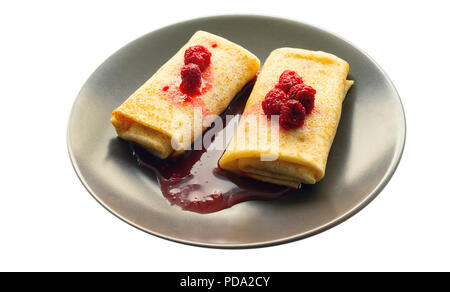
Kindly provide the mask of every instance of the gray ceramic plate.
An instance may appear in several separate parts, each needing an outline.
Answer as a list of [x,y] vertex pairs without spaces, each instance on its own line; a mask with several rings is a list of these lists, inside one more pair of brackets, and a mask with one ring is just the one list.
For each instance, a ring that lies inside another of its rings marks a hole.
[[[190,244],[214,247],[251,247],[278,244],[306,237],[328,229],[355,214],[371,201],[382,189],[392,176],[400,160],[405,140],[405,118],[401,102],[395,89],[388,77],[374,61],[362,51],[346,41],[321,29],[297,22],[277,18],[257,16],[220,16],[191,20],[166,27],[150,33],[126,45],[105,61],[92,75],[83,86],[74,104],[68,126],[68,149],[76,172],[87,190],[107,209],[121,219],[142,230],[167,239]],[[201,29],[220,35],[247,48],[258,56],[263,63],[271,51],[280,47],[295,47],[330,52],[348,61],[350,65],[350,78],[356,80],[344,103],[342,117],[334,143],[329,156],[325,178],[318,184],[305,186],[297,193],[272,201],[252,201],[239,204],[219,212],[204,215],[182,210],[175,206],[171,206],[161,193],[154,175],[138,166],[126,142],[117,139],[114,130],[109,121],[112,110],[120,104],[182,46],[195,31]]]

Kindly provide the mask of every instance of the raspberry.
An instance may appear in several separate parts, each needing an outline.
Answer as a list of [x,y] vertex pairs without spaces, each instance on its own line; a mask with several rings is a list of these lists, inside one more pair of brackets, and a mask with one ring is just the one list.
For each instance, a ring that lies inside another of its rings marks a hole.
[[191,63],[190,64],[184,65],[181,70],[181,75],[182,81],[180,86],[180,90],[184,93],[186,94],[193,95],[199,93],[202,82],[202,78],[201,71],[198,65]]
[[269,91],[262,103],[262,107],[266,115],[275,115],[279,114],[279,118],[280,126],[285,129],[294,129],[302,126],[305,120],[307,114],[311,113],[314,106],[316,90],[310,86],[304,84],[302,79],[295,71],[285,70],[281,75],[278,83],[273,90]]
[[288,95],[289,99],[299,100],[298,101],[305,107],[306,113],[307,114],[311,113],[311,112],[314,107],[314,105],[316,90],[310,86],[303,83],[302,84],[298,84],[292,87],[289,92]]
[[281,89],[286,93],[288,93],[290,89],[294,86],[303,82],[301,77],[295,72],[294,71],[286,70],[281,75],[279,79],[279,83],[277,86]]
[[278,88],[274,88],[267,93],[265,97],[266,99],[269,98],[273,98],[277,99],[286,100],[288,99],[286,93],[280,89]]
[[193,63],[198,65],[201,71],[203,71],[210,65],[211,53],[210,51],[203,46],[199,45],[195,45],[197,46],[192,46],[185,50],[184,59],[185,64]]
[[289,129],[297,128],[303,125],[306,115],[305,109],[300,102],[296,100],[290,99],[282,106],[281,111],[279,123],[280,123],[281,127],[288,130]]
[[282,107],[284,103],[282,100],[273,98],[268,98],[270,99],[265,99],[262,103],[262,107],[264,111],[265,114],[269,116],[272,115],[279,115],[281,112],[281,107]]
[[287,96],[282,90],[275,88],[267,93],[265,97],[265,99],[262,103],[262,107],[266,115],[277,115],[281,113],[281,108],[283,104],[287,101]]

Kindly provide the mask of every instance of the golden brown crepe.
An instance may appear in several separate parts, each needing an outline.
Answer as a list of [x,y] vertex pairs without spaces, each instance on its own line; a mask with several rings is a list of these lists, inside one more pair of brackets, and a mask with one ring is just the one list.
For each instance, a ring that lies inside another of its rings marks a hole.
[[[247,103],[237,131],[219,162],[220,166],[224,169],[260,180],[282,185],[298,188],[300,183],[314,184],[323,178],[328,156],[340,119],[342,103],[348,90],[354,82],[347,80],[349,66],[347,62],[329,53],[290,48],[281,48],[272,52],[265,63]],[[273,128],[262,110],[261,103],[267,94],[277,83],[281,74],[285,70],[294,70],[302,77],[304,82],[316,89],[315,102],[315,107],[311,114],[307,115],[303,126],[297,129],[288,130]],[[250,121],[255,118],[258,122],[256,127]]]
[[[146,82],[121,105],[112,112],[111,121],[120,137],[127,140],[139,143],[160,158],[166,158],[171,155],[175,156],[184,152],[185,148],[178,148],[188,146],[207,128],[208,124],[204,124],[198,132],[194,130],[194,107],[201,108],[203,117],[209,114],[219,115],[224,111],[234,97],[258,72],[260,63],[257,57],[242,47],[218,36],[202,31],[197,31],[187,43]],[[191,98],[191,102],[185,102],[186,95],[178,89],[181,82],[180,70],[184,63],[184,54],[186,49],[194,45],[201,45],[205,47],[212,53],[210,66],[203,73],[202,95]]]

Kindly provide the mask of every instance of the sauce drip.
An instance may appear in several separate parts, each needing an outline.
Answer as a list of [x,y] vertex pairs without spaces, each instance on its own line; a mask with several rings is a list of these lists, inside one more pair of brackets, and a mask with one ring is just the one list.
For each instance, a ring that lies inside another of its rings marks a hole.
[[[172,205],[177,205],[183,209],[200,213],[209,213],[219,211],[241,202],[252,200],[273,200],[293,191],[291,188],[263,182],[247,177],[228,172],[218,167],[218,162],[224,151],[213,149],[214,141],[207,147],[202,146],[202,150],[189,150],[177,158],[160,159],[154,156],[143,148],[136,144],[130,143],[134,155],[141,166],[150,169],[155,172],[163,194]],[[225,128],[226,115],[237,115],[243,112],[246,102],[254,85],[254,81],[246,85],[220,117],[224,125],[223,129],[210,128],[203,133],[217,137],[231,126],[229,122]]]

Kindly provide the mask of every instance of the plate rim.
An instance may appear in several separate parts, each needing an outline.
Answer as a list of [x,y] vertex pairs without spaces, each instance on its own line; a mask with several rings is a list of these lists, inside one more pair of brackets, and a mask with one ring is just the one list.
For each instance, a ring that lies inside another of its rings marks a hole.
[[[189,19],[173,23],[148,32],[132,40],[121,47],[106,58],[90,75],[83,84],[72,104],[67,124],[66,137],[67,148],[71,164],[78,178],[84,187],[95,200],[108,211],[122,221],[146,233],[174,242],[185,244],[192,246],[221,249],[238,249],[257,248],[273,246],[284,244],[307,238],[330,229],[349,219],[363,209],[378,196],[392,178],[399,165],[404,152],[406,141],[407,128],[405,110],[401,99],[397,89],[388,75],[374,59],[363,50],[346,39],[335,33],[314,25],[305,22],[283,17],[260,14],[220,14]],[[85,85],[103,64],[120,51],[136,41],[148,35],[168,28],[185,24],[197,21],[204,21],[213,20],[219,18],[233,18],[231,17],[248,18],[256,18],[260,19],[292,22],[294,24],[299,24],[332,36],[336,37],[357,50],[365,57],[372,62],[381,73],[395,94],[400,106],[402,117],[402,131],[401,140],[395,150],[395,154],[390,163],[389,167],[382,178],[373,190],[358,204],[337,218],[305,232],[273,240],[251,243],[244,243],[240,244],[232,243],[210,243],[184,239],[159,233],[145,228],[122,216],[102,201],[90,187],[84,177],[75,158],[71,143],[71,133],[70,129],[73,121],[73,114],[81,92]]]

